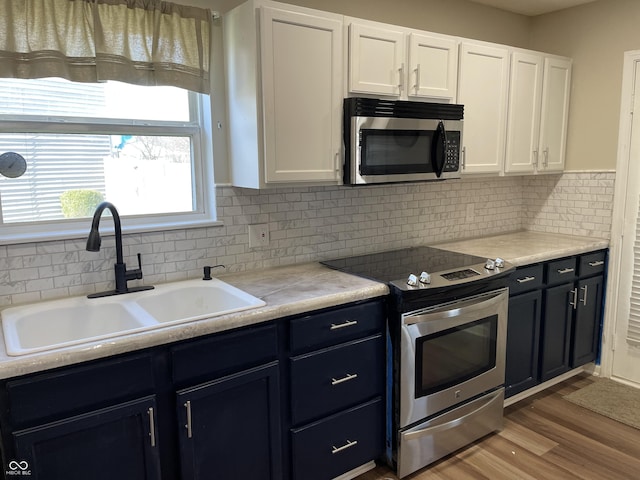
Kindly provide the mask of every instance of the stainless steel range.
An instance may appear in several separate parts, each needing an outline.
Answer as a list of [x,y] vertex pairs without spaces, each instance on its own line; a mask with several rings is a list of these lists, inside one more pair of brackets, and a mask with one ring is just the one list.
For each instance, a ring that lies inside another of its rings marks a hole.
[[417,247],[326,261],[325,265],[350,273],[388,283],[391,290],[389,324],[390,345],[389,365],[393,373],[389,386],[389,416],[392,427],[387,433],[387,459],[401,478],[502,427],[508,294],[507,281],[513,267],[500,259],[486,259],[429,247]]

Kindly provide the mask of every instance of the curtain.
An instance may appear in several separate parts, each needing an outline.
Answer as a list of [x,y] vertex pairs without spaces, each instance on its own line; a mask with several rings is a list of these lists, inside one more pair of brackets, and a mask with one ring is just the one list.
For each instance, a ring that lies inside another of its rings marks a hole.
[[31,78],[58,77],[79,82],[94,82],[114,80],[140,85],[170,85],[202,93],[210,93],[210,32],[211,14],[209,10],[156,0],[0,0],[0,78]]

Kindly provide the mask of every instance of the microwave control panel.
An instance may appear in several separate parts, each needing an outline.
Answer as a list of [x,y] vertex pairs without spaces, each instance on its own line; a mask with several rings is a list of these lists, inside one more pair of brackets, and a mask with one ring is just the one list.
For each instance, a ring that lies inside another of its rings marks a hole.
[[460,156],[460,131],[453,131],[451,132],[447,132],[447,144],[443,172],[455,172],[459,170]]

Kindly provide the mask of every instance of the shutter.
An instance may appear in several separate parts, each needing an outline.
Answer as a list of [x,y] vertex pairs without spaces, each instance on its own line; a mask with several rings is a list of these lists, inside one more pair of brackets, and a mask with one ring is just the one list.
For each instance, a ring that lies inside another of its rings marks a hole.
[[633,252],[633,269],[631,290],[630,303],[630,309],[627,336],[627,342],[633,345],[640,346],[640,208],[638,208],[638,216],[636,222],[636,231]]

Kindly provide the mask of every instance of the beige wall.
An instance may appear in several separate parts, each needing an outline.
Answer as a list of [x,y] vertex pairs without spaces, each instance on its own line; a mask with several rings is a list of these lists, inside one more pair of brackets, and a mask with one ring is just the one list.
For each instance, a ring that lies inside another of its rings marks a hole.
[[623,52],[640,48],[640,0],[601,0],[585,5],[533,18],[530,48],[574,58],[566,166],[566,170],[614,170],[616,165],[623,59]]

